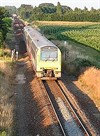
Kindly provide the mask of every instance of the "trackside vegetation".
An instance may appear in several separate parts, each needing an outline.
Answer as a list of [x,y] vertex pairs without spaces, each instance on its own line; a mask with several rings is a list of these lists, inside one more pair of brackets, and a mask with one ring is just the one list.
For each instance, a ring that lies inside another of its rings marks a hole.
[[12,63],[0,61],[0,136],[14,136],[13,133],[13,129],[14,125],[13,127],[14,119],[14,108],[15,106],[14,103],[15,105],[14,100],[14,86],[12,85],[14,82],[14,77],[13,79],[14,71],[13,67],[14,65]]
[[[11,30],[12,20],[10,17],[10,15],[8,11],[3,7],[0,7],[0,60],[3,59],[1,60],[8,58],[6,57],[10,57],[10,50],[6,49],[8,48],[7,45],[6,41],[8,38],[8,36]],[[8,40],[11,41],[11,38]]]
[[1,7],[0,8],[0,48],[4,47],[3,43],[5,40],[10,27],[11,27],[12,20],[9,18],[9,13],[5,8]]
[[13,77],[14,73],[14,69],[13,68],[14,64],[15,63],[11,62],[11,57],[10,59],[11,54],[10,50],[8,46],[7,39],[10,42],[12,38],[13,37],[9,37],[9,36],[11,32],[11,27],[12,21],[9,15],[9,13],[4,7],[0,7],[0,136],[14,136],[13,132],[14,114],[14,100],[13,98],[14,94],[13,89],[13,85],[12,85],[14,81]]

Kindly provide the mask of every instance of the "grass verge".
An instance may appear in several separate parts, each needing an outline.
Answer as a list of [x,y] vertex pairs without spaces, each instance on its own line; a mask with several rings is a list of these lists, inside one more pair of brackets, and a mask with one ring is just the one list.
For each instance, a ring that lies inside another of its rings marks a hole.
[[0,64],[0,136],[13,136],[13,131],[14,115],[14,99],[13,95],[14,96],[13,84],[14,80],[13,77],[14,73],[13,64],[14,63],[6,62],[1,61]]

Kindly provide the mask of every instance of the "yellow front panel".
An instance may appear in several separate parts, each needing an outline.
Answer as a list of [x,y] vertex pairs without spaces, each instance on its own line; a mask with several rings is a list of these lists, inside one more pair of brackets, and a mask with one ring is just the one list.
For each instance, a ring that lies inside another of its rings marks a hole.
[[37,57],[38,55],[37,60],[37,71],[41,71],[42,69],[40,68],[48,69],[52,69],[57,71],[61,71],[61,54],[59,50],[58,55],[58,60],[56,61],[41,61],[40,59],[40,55],[39,51],[38,53]]

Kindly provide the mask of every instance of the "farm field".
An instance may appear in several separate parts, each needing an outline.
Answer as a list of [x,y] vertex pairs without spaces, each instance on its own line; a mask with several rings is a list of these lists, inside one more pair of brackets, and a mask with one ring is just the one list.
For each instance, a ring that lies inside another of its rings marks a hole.
[[69,26],[69,25],[73,26],[77,26],[81,25],[79,26],[83,25],[87,25],[100,24],[100,22],[75,22],[61,21],[35,21],[37,22],[33,22],[31,23],[36,23],[40,26],[43,26],[47,25],[51,26],[49,25],[56,26],[54,25],[59,26]]
[[74,59],[79,58],[84,59],[89,61],[98,68],[100,68],[100,43],[99,39],[100,35],[100,23],[84,22],[70,22],[52,21],[40,21],[36,22],[36,26],[37,24],[43,34],[49,39],[54,41],[55,44],[57,41],[57,45],[59,45],[63,46],[68,50],[71,57],[71,58],[69,59],[73,61],[73,57]]
[[51,25],[46,24],[48,25],[45,24],[45,26],[41,25],[43,26],[40,25],[40,28],[44,34],[46,34],[44,33],[51,35],[51,34],[54,35],[50,38],[54,38],[60,40],[71,40],[75,42],[77,42],[83,44],[87,46],[89,46],[99,51],[100,51],[100,43],[99,39],[100,35],[100,25],[98,22],[97,24],[95,23],[84,22],[84,23],[82,22],[78,23],[73,22],[69,23],[65,25],[65,23],[62,23],[62,25],[58,25],[57,23],[57,26],[54,22],[55,26],[50,24]]

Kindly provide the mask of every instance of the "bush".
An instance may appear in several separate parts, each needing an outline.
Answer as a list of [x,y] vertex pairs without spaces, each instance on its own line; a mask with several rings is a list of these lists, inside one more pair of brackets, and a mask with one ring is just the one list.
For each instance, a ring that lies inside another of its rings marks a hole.
[[79,69],[79,67],[83,67],[92,66],[93,64],[88,60],[84,59],[76,58],[72,63],[78,67]]
[[0,133],[0,136],[7,136],[6,132],[4,131]]
[[0,76],[4,76],[6,74],[4,72],[0,71]]
[[[64,64],[62,66],[64,65],[64,71],[66,69],[66,71],[68,72],[68,74],[73,75],[77,77],[80,74],[81,70],[83,67],[90,67],[90,66],[93,66],[93,64],[89,60],[81,59],[80,58],[75,59],[73,62],[69,63],[68,64],[66,63],[66,65]],[[67,66],[65,67],[65,66]]]
[[0,57],[3,57],[3,53],[4,54],[2,49],[1,51],[0,49]]
[[4,49],[6,50],[2,49],[0,51],[0,57],[5,57],[3,56],[10,57],[11,55],[10,50]]
[[1,31],[0,34],[0,49],[3,45],[3,36]]

